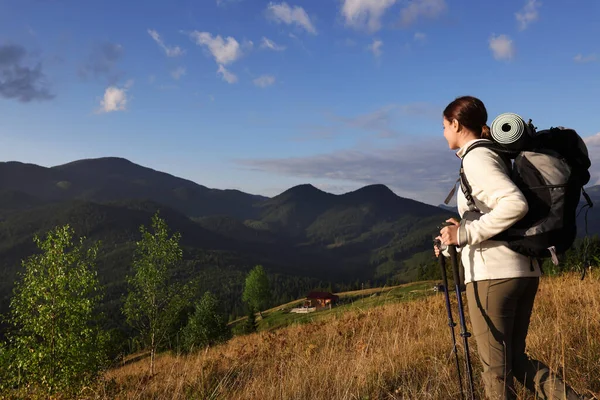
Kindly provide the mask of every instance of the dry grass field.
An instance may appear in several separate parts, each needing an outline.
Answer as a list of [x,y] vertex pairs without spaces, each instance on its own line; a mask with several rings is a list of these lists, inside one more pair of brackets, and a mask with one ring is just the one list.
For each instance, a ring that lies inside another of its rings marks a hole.
[[[148,377],[148,360],[142,360],[108,371],[99,386],[81,394],[90,398],[143,399],[295,399],[459,399],[456,369],[451,352],[451,342],[443,296],[437,294],[408,302],[387,304],[362,310],[358,308],[344,313],[332,314],[330,318],[234,338],[227,343],[186,355],[161,354],[156,359],[156,376]],[[531,355],[547,363],[579,392],[600,394],[600,273],[597,268],[582,281],[575,274],[554,278],[544,277],[536,301],[528,341],[528,350]],[[475,342],[472,338],[469,342],[474,370],[478,398],[484,399]],[[534,399],[522,387],[519,399]],[[453,295],[454,319],[458,320],[455,297]],[[463,345],[459,339],[459,353]]]

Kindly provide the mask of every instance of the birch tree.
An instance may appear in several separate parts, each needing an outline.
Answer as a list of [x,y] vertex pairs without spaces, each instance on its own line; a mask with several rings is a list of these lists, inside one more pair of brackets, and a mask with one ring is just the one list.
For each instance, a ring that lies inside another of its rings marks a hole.
[[172,281],[171,273],[174,268],[178,266],[182,258],[182,251],[179,245],[180,233],[175,233],[169,237],[168,227],[165,221],[159,217],[160,213],[156,212],[152,219],[153,234],[146,230],[145,226],[140,227],[142,238],[136,245],[133,263],[134,276],[128,276],[129,291],[124,306],[124,310],[128,323],[139,331],[142,341],[150,351],[150,374],[154,376],[154,367],[156,351],[168,336],[169,328],[176,320],[179,312],[183,306],[184,297],[182,285]]

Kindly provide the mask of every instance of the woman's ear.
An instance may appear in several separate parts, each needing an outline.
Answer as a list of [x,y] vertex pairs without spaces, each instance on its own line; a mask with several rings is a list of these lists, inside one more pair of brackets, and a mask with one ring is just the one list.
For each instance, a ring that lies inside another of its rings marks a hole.
[[459,132],[461,127],[461,126],[457,119],[453,119],[451,125],[453,129],[457,132]]

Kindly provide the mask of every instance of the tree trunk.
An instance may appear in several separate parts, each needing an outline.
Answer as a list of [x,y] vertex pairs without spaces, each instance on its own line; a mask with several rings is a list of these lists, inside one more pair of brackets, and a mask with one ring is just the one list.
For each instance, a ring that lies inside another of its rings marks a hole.
[[154,374],[154,370],[155,350],[155,335],[156,334],[152,333],[151,338],[151,363],[150,368],[151,376],[155,375]]

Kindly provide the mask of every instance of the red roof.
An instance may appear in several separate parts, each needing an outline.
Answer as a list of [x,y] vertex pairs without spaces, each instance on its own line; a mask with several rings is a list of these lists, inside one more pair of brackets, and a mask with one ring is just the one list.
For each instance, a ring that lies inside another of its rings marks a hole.
[[339,297],[329,292],[318,292],[312,291],[314,292],[310,292],[307,296],[307,299],[328,299],[335,300],[339,299]]

